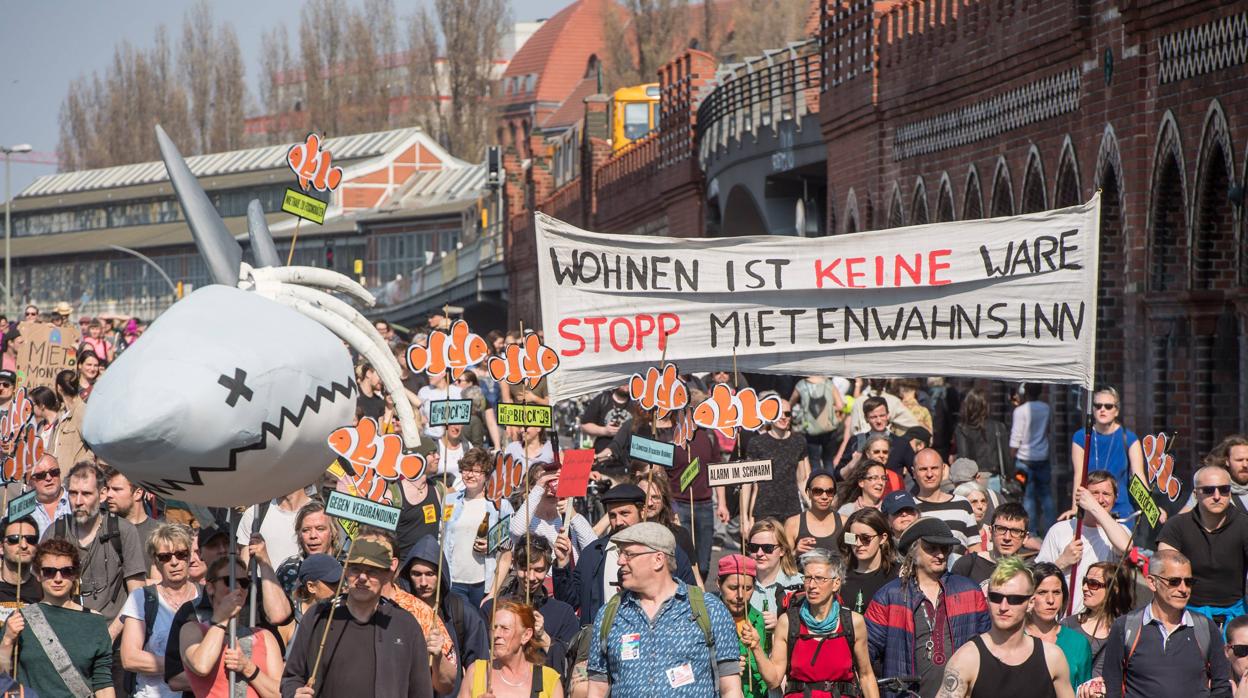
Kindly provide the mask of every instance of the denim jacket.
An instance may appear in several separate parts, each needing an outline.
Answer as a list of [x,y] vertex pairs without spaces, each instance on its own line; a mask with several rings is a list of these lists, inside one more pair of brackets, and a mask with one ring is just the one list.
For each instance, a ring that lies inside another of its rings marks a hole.
[[[451,509],[451,516],[447,526],[448,532],[453,529],[464,509],[465,494],[463,490],[448,493],[444,502],[444,509]],[[508,499],[502,498],[495,507],[490,505],[489,524],[492,528],[501,517],[509,516],[514,512]],[[490,588],[495,574],[497,562],[497,556],[487,555],[485,559],[485,581],[487,592]],[[455,549],[455,537],[448,533],[443,540],[444,554],[447,560],[454,559]]]

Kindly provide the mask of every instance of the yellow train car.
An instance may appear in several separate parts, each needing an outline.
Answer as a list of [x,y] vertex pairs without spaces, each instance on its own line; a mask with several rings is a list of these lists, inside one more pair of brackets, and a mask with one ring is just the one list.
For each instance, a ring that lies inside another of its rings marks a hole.
[[658,82],[616,89],[612,96],[612,152],[616,152],[659,128],[659,111],[660,91]]

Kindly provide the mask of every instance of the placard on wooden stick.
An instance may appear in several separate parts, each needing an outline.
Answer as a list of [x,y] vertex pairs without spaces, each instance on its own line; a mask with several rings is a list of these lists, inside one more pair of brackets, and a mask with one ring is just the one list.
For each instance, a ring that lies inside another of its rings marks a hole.
[[668,468],[673,467],[675,452],[675,446],[672,444],[634,435],[630,439],[629,456],[634,459]]
[[472,400],[467,399],[449,399],[430,402],[430,413],[429,422],[430,426],[465,425],[471,421]]
[[361,524],[370,525],[392,531],[396,531],[401,509],[381,504],[368,499],[348,495],[335,491],[330,493],[326,505],[326,515],[344,519]]
[[550,428],[552,424],[552,408],[547,405],[506,403],[498,403],[496,411],[497,421],[500,426],[533,427]]
[[708,483],[710,487],[766,481],[772,480],[772,460],[743,461],[718,464],[707,465]]

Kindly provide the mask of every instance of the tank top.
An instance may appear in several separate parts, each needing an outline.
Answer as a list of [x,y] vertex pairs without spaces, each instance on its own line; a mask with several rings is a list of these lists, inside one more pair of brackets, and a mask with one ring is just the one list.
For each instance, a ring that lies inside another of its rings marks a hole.
[[834,511],[832,515],[836,524],[832,535],[828,536],[816,536],[810,532],[807,522],[807,516],[809,512],[802,512],[799,517],[799,525],[798,540],[808,537],[814,537],[816,541],[815,547],[824,549],[836,554],[839,549],[837,544],[842,534],[844,519]]
[[1056,698],[1053,681],[1045,660],[1042,641],[1034,637],[1032,653],[1022,665],[1006,665],[995,657],[984,644],[981,635],[972,639],[979,652],[979,671],[970,698],[998,698],[1003,695],[1012,698]]
[[[560,684],[561,679],[559,673],[550,667],[533,665],[532,690],[530,694],[533,698],[552,698],[556,686]],[[474,671],[471,693],[472,698],[478,698],[486,693],[486,682],[489,660],[479,659],[473,663]]]
[[[223,659],[219,656],[212,674],[202,677],[188,670],[184,673],[196,698],[229,698],[229,672],[225,669]],[[267,665],[267,644],[264,640],[265,629],[254,629],[251,633],[244,635],[247,629],[239,627],[239,648],[251,658],[252,662],[263,670]],[[258,692],[240,679],[240,683],[246,687],[246,697],[251,698],[259,698]],[[210,625],[200,622],[201,629],[206,633]]]
[[791,649],[788,676],[790,690],[786,691],[785,697],[798,696],[805,698],[842,698],[845,693],[832,693],[809,686],[809,692],[795,682],[807,684],[820,684],[824,682],[843,682],[850,683],[855,681],[852,649],[841,628],[831,635],[813,637],[803,621],[799,626],[797,636]]

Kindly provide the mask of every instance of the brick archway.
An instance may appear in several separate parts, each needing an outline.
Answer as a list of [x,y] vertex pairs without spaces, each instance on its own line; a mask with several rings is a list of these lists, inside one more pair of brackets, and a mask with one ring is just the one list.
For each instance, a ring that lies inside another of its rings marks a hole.
[[1187,197],[1183,160],[1177,129],[1171,114],[1167,113],[1162,123],[1162,130],[1155,156],[1151,191],[1152,195],[1149,219],[1150,257],[1149,264],[1148,287],[1150,291],[1179,291],[1188,288],[1188,257],[1186,225]]
[[1061,208],[1078,205],[1082,200],[1078,165],[1069,136],[1067,136],[1059,162],[1057,178],[1054,193],[1054,208]]
[[937,214],[936,218],[937,222],[950,222],[956,220],[953,196],[951,183],[947,172],[942,174],[937,204]]
[[1192,264],[1190,271],[1193,288],[1199,290],[1227,290],[1234,287],[1237,277],[1235,211],[1228,195],[1234,172],[1233,156],[1225,117],[1218,102],[1213,100],[1206,121],[1197,161],[1196,213],[1193,229],[1191,249]]
[[962,220],[971,220],[983,218],[983,198],[977,169],[972,165],[968,170],[966,181]]
[[1014,203],[1011,180],[1008,165],[1003,157],[998,159],[996,170],[994,174],[992,201],[989,217],[1010,216],[1014,214]]
[[891,201],[888,218],[888,228],[898,228],[906,225],[906,221],[900,191],[898,184],[894,181],[892,189]]
[[1030,152],[1024,178],[1020,213],[1029,213],[1043,211],[1048,208],[1045,187],[1043,168],[1038,149],[1033,145]]
[[923,225],[929,223],[927,195],[925,184],[921,177],[916,180],[916,182],[912,198],[911,215],[911,225]]

